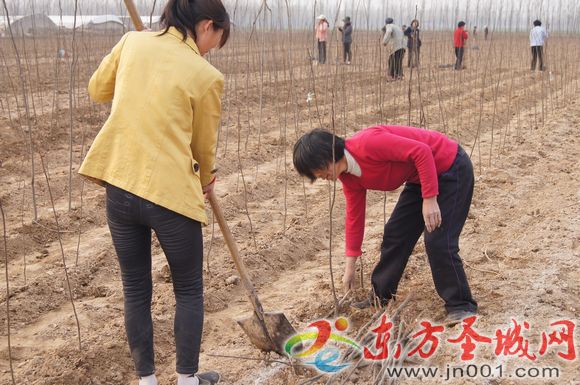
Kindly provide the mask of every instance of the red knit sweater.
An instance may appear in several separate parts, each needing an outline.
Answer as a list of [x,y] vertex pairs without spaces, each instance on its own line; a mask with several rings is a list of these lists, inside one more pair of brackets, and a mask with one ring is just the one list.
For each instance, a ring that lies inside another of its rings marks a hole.
[[338,176],[342,183],[346,202],[345,237],[346,241],[346,255],[356,257],[362,254],[361,247],[364,235],[366,200],[366,190],[393,191],[406,182],[420,183],[423,198],[438,196],[438,176],[447,171],[451,166],[457,154],[458,144],[441,133],[412,127],[396,126],[374,126],[363,130],[346,140],[346,148],[360,166],[362,173],[361,178],[345,172]]

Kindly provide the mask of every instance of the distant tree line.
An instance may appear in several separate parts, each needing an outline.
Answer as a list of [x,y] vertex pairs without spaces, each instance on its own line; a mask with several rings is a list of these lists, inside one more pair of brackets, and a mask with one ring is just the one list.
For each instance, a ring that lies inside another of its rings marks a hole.
[[[313,29],[315,16],[321,13],[326,14],[333,28],[346,16],[350,16],[355,29],[379,30],[383,25],[385,17],[392,17],[398,25],[409,24],[415,17],[415,11],[424,30],[452,30],[460,19],[465,21],[470,31],[475,25],[481,29],[485,24],[493,31],[525,31],[529,29],[533,20],[539,18],[549,30],[570,33],[580,33],[580,2],[575,0],[519,0],[518,2],[502,0],[469,1],[451,0],[418,0],[414,2],[405,2],[366,0],[287,0],[290,8],[292,27],[296,29]],[[264,0],[223,0],[238,28],[247,28],[253,25],[260,29],[284,29],[288,27],[286,0],[266,0],[267,8],[266,26],[263,17],[256,17],[260,11]],[[75,7],[75,0],[6,0],[10,15],[24,15],[35,13],[73,15]],[[120,16],[127,15],[123,0],[78,0],[79,13],[89,15],[110,14]],[[143,16],[160,14],[167,0],[134,0],[139,11]]]

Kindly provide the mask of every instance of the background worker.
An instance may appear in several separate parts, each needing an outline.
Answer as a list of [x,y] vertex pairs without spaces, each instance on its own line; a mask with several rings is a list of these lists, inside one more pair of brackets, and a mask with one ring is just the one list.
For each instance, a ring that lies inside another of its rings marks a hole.
[[458,26],[454,32],[454,46],[455,50],[456,62],[454,68],[455,70],[459,70],[463,69],[463,63],[464,51],[465,43],[468,38],[468,32],[464,30],[465,22],[461,21],[458,24]]
[[384,34],[382,43],[385,46],[392,44],[392,49],[388,61],[388,73],[390,80],[401,80],[403,77],[403,67],[402,63],[405,52],[404,34],[402,28],[395,24],[393,18],[387,17],[385,20]]
[[352,28],[351,20],[349,16],[348,16],[343,19],[343,23],[344,23],[342,27],[337,27],[342,34],[343,52],[343,60],[345,64],[351,64],[352,56],[351,52],[352,38],[353,26]]
[[419,22],[416,18],[411,22],[411,26],[406,29],[404,34],[407,38],[408,58],[408,67],[417,67],[419,64],[421,43],[419,26]]
[[544,55],[543,48],[545,41],[547,37],[547,33],[542,24],[540,20],[535,20],[533,23],[533,27],[530,32],[530,36],[529,36],[532,55],[531,68],[532,71],[535,71],[536,67],[536,63],[539,62],[539,67],[537,68],[541,71],[544,71]]
[[324,15],[320,15],[317,19],[316,32],[316,36],[318,48],[318,64],[325,64],[326,60],[326,44],[328,31],[329,27],[329,23]]

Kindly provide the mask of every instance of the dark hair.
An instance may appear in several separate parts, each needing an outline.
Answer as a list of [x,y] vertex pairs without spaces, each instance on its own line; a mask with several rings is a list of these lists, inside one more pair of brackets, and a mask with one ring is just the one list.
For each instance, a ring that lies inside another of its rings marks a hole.
[[458,27],[462,27],[465,26],[465,22],[464,21],[460,21],[458,24]]
[[308,178],[313,182],[316,180],[313,172],[328,166],[329,163],[333,162],[333,137],[334,139],[334,163],[344,157],[345,143],[344,139],[335,135],[330,132],[323,129],[315,129],[303,135],[295,144],[293,151],[293,160],[294,166],[299,174]]
[[540,20],[536,19],[533,23],[534,26],[541,26],[542,24]]
[[417,23],[417,27],[419,27],[419,20],[417,19],[413,19],[411,22],[411,27],[415,22]]
[[161,35],[167,33],[170,27],[175,27],[183,36],[183,40],[186,40],[189,31],[193,36],[195,41],[197,38],[195,28],[198,22],[205,20],[212,20],[214,29],[223,29],[223,34],[220,43],[220,48],[224,46],[229,37],[230,31],[230,18],[221,0],[169,0],[166,5],[160,18],[160,22],[165,28]]

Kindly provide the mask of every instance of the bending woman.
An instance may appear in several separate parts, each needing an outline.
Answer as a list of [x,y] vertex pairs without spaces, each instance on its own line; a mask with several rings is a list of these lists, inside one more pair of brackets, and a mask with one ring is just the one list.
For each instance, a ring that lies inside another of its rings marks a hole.
[[[471,294],[459,253],[459,237],[470,207],[474,185],[474,177],[471,161],[463,149],[455,142],[440,133],[412,127],[394,126],[375,126],[363,130],[346,140],[318,128],[302,136],[294,146],[293,162],[298,173],[314,182],[317,178],[341,181],[346,201],[345,235],[346,245],[346,261],[343,282],[346,291],[354,287],[356,258],[362,254],[361,248],[365,224],[366,190],[392,191],[404,184],[403,190],[391,215],[385,226],[380,259],[371,276],[374,293],[382,305],[394,297],[410,255],[420,236],[424,233],[425,246],[437,292],[444,301],[450,322],[476,313],[477,305]],[[369,307],[375,298],[371,297],[353,305],[359,308]]]

